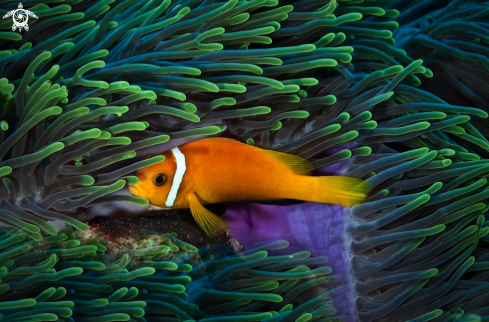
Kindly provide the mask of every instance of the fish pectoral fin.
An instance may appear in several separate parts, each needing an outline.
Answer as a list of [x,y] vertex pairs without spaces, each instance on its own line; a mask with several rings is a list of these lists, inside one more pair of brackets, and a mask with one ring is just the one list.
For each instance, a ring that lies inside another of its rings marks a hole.
[[217,237],[221,235],[226,233],[229,228],[227,222],[205,208],[200,202],[194,192],[188,196],[188,200],[193,217],[202,229],[205,231],[208,236]]

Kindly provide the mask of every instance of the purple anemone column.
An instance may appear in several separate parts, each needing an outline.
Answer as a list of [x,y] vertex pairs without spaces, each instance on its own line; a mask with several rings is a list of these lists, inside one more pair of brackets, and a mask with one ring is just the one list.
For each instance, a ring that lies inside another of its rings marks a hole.
[[[341,284],[339,291],[334,294],[334,303],[337,310],[337,315],[348,317],[347,321],[356,321],[356,315],[353,303],[352,278],[349,263],[348,240],[346,229],[349,218],[349,208],[342,207],[337,205],[307,202],[300,204],[288,206],[278,206],[239,202],[241,203],[228,203],[226,212],[222,217],[229,223],[231,236],[238,240],[244,248],[258,242],[282,240],[287,240],[291,247],[299,247],[310,251],[313,256],[326,256],[330,259],[325,265],[332,268],[332,274]],[[347,160],[326,168],[315,171],[314,175],[343,175],[352,161]],[[327,151],[332,154],[340,150],[334,151]]]

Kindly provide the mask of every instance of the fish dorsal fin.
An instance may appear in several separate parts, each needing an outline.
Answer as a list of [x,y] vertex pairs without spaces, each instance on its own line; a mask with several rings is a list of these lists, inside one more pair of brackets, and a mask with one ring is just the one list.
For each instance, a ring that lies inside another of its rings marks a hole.
[[311,163],[307,160],[301,157],[294,155],[284,153],[270,150],[261,150],[281,163],[288,167],[294,174],[303,175],[308,175],[312,173],[313,167]]
[[205,231],[207,235],[213,237],[217,237],[221,235],[226,233],[229,228],[227,222],[214,214],[203,206],[198,199],[194,192],[188,196],[189,205],[191,212],[194,218],[201,228]]

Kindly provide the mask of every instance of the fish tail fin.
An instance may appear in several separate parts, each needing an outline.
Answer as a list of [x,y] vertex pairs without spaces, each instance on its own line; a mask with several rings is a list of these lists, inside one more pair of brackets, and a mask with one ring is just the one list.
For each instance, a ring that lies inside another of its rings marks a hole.
[[194,193],[193,193],[188,196],[189,205],[193,217],[201,228],[205,231],[208,236],[213,237],[218,237],[226,233],[229,228],[227,222],[210,211],[203,206],[197,197]]
[[319,188],[317,192],[317,195],[314,201],[319,202],[337,204],[342,206],[349,207],[363,202],[369,193],[370,187],[366,181],[354,177],[342,176],[323,176],[321,177],[316,177],[319,181]]

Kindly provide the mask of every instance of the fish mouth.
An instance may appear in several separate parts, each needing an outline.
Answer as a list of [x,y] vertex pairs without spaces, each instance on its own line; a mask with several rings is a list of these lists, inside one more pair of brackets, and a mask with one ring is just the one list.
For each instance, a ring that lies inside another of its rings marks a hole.
[[146,193],[145,189],[136,185],[129,185],[129,191],[135,196],[139,197],[146,198],[148,194]]

